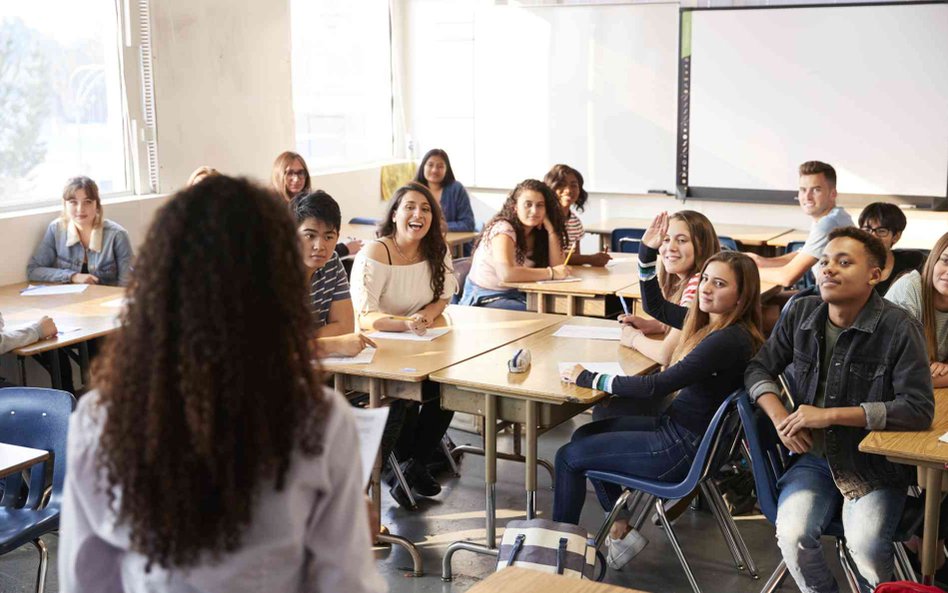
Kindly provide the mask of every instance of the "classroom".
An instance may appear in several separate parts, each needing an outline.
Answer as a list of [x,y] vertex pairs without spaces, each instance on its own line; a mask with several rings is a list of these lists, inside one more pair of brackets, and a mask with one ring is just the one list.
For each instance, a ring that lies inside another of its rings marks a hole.
[[939,591],[948,588],[944,518],[948,513],[948,272],[948,2],[880,2],[524,0],[231,0],[108,2],[50,0],[0,4],[0,592],[239,591],[592,591],[612,592]]

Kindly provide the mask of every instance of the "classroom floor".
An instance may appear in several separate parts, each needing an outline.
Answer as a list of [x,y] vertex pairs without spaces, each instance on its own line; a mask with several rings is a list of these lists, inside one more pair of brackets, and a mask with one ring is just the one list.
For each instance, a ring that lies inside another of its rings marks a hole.
[[[419,578],[410,577],[411,559],[401,547],[376,551],[378,566],[393,593],[428,592],[462,592],[494,571],[494,558],[462,551],[456,553],[453,560],[454,582],[444,583],[440,579],[441,560],[446,546],[458,539],[483,540],[484,491],[482,457],[467,455],[462,462],[461,478],[445,480],[443,493],[423,507],[423,512],[410,513],[396,508],[386,491],[383,495],[383,521],[393,532],[420,543],[427,575]],[[723,539],[712,516],[704,512],[688,510],[674,525],[703,593],[757,593],[779,561],[779,553],[773,537],[773,528],[761,517],[741,518],[738,526],[760,570],[761,580],[755,580],[735,570]],[[657,593],[687,593],[691,590],[663,530],[647,521],[643,533],[651,542],[622,572],[608,571],[606,582]],[[29,593],[34,592],[38,555],[31,545],[0,557],[0,593]],[[498,466],[498,537],[506,520],[524,518],[523,467],[520,463],[499,461]],[[588,415],[581,416],[540,437],[540,457],[552,460],[559,445],[566,441],[574,428],[590,419]],[[542,516],[549,516],[553,499],[548,475],[541,467],[539,475],[538,509]],[[58,536],[44,536],[50,550],[50,567],[46,589],[47,593],[60,591],[56,571]],[[589,492],[581,523],[590,531],[596,530],[603,516],[593,494]],[[456,443],[480,443],[476,435],[452,429],[451,434]],[[791,580],[787,579],[778,591],[798,591]],[[510,450],[510,436],[501,436],[500,450]],[[840,582],[844,583],[835,560],[830,560]],[[833,550],[832,540],[824,540],[828,556]]]

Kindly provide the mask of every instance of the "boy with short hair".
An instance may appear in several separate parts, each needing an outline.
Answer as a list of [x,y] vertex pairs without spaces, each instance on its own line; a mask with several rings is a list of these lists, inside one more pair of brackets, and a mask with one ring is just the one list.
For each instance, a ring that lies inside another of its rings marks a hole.
[[[873,288],[880,280],[887,252],[879,239],[853,226],[832,230],[820,260],[817,281],[821,296],[803,297],[794,302],[744,374],[749,394],[771,419],[783,444],[798,456],[778,484],[777,540],[788,569],[802,592],[834,592],[839,589],[825,561],[819,539],[842,501],[842,518],[848,547],[857,569],[857,580],[864,591],[891,578],[893,570],[892,538],[901,516],[912,471],[878,456],[858,452],[858,445],[870,430],[920,430],[929,427],[934,413],[933,391],[921,325],[906,311],[882,299]],[[777,376],[793,363],[796,409],[790,413],[778,396]]]

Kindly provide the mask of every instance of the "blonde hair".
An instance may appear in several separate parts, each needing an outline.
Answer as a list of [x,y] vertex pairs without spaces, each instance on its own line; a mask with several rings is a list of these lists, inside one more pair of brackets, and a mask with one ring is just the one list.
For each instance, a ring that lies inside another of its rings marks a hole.
[[694,263],[692,269],[688,271],[683,279],[674,274],[667,273],[659,260],[658,268],[658,278],[663,294],[668,301],[678,304],[691,276],[702,269],[707,260],[716,253],[720,251],[720,244],[713,225],[707,217],[697,211],[683,210],[670,215],[669,220],[679,220],[685,223],[688,228],[694,248]]
[[96,217],[94,221],[93,228],[101,228],[104,222],[104,213],[97,184],[91,178],[84,176],[77,176],[69,179],[63,191],[63,210],[61,216],[62,222],[67,222],[70,220],[66,209],[66,203],[69,198],[74,197],[77,191],[81,190],[85,191],[87,197],[93,199],[96,204]]
[[311,192],[311,177],[305,161],[301,155],[295,152],[289,151],[285,151],[278,156],[274,162],[271,175],[271,184],[279,196],[281,196],[288,204],[295,196],[288,194],[286,187],[286,168],[290,166],[294,160],[299,160],[305,173],[305,182],[300,192]]
[[675,364],[686,356],[702,341],[712,333],[736,324],[743,326],[752,340],[755,353],[765,341],[762,331],[762,316],[760,300],[760,279],[757,266],[749,257],[740,252],[722,251],[707,259],[701,270],[702,276],[711,262],[724,262],[734,273],[737,281],[738,299],[735,308],[712,323],[709,314],[701,310],[697,301],[690,307],[683,325],[681,338],[671,357],[671,364]]
[[193,171],[188,180],[187,185],[188,187],[192,186],[206,178],[220,175],[220,172],[210,166],[202,165]]
[[948,247],[948,233],[944,233],[936,242],[923,267],[921,293],[922,298],[921,309],[922,316],[921,321],[923,326],[926,344],[930,362],[937,362],[938,345],[935,318],[934,271],[935,264]]

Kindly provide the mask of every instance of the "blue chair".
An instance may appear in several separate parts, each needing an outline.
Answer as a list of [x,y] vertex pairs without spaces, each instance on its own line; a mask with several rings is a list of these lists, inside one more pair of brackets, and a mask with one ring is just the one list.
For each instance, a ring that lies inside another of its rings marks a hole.
[[458,292],[451,297],[450,302],[452,304],[458,304],[463,296],[465,283],[471,267],[472,259],[471,257],[462,257],[453,260],[454,272],[458,282]]
[[[759,508],[771,524],[776,524],[778,495],[777,482],[789,466],[790,453],[782,444],[770,419],[754,407],[745,391],[741,391],[737,401],[737,407],[744,433],[747,453],[751,462]],[[919,525],[921,518],[916,509],[906,509],[894,540],[896,573],[901,580],[915,580],[915,576],[901,543],[911,535]],[[860,593],[855,574],[855,569],[846,549],[841,517],[836,517],[827,528],[825,534],[836,538],[838,555],[852,593]],[[786,565],[782,559],[777,568],[765,584],[761,593],[773,593],[780,585],[788,573]]]
[[378,225],[379,219],[367,217],[354,217],[349,220],[349,224],[364,225]]
[[[15,387],[0,389],[0,434],[3,442],[11,444],[49,451],[52,458],[30,468],[28,485],[24,483],[20,472],[3,479],[3,495],[0,499],[0,556],[31,542],[39,550],[40,556],[36,592],[44,592],[48,558],[47,550],[41,536],[59,528],[60,509],[66,468],[66,446],[69,417],[75,406],[75,399],[69,392],[40,388]],[[47,465],[52,463],[52,480],[50,498],[44,505]]]
[[[794,287],[800,290],[812,287],[816,285],[815,278],[811,269],[808,269],[800,280],[798,281]],[[789,253],[798,251],[805,245],[805,241],[790,241],[786,247],[786,252]]]
[[739,571],[746,566],[753,577],[758,578],[756,566],[717,489],[709,478],[728,460],[739,435],[740,424],[735,405],[739,392],[735,392],[726,399],[715,413],[700,443],[688,475],[681,482],[675,483],[640,478],[618,473],[593,470],[585,472],[588,479],[616,484],[626,488],[607,516],[595,539],[596,549],[601,547],[611,526],[634,490],[655,498],[654,508],[675,551],[694,592],[700,593],[700,590],[665,511],[664,501],[683,498],[698,488],[706,496]]
[[645,233],[645,229],[637,228],[619,228],[612,231],[611,236],[611,243],[610,250],[613,252],[638,253],[639,249],[640,240]]
[[737,243],[733,238],[726,236],[720,236],[718,237],[721,250],[735,251],[739,251]]

